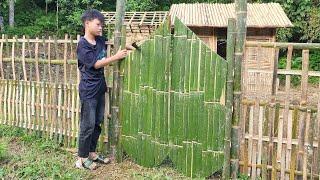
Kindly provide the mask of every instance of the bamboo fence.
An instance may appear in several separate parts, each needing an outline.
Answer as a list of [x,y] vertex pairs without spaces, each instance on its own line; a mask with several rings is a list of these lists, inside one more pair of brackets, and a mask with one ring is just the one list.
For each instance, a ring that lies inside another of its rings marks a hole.
[[[319,179],[319,160],[320,150],[318,146],[320,139],[320,83],[317,91],[313,93],[317,93],[317,104],[313,103],[308,95],[312,93],[310,89],[311,85],[308,83],[308,79],[314,76],[319,78],[319,72],[309,71],[309,55],[310,51],[320,48],[320,44],[304,43],[292,43],[246,42],[246,47],[267,47],[273,49],[275,57],[272,84],[272,93],[271,97],[267,97],[244,98],[242,101],[242,115],[239,123],[240,129],[240,156],[239,160],[241,172],[248,175],[253,179],[259,178],[266,179]],[[286,69],[278,69],[278,56],[279,50],[287,52]],[[301,77],[301,84],[298,96],[296,90],[292,85],[291,80],[292,76],[297,76]],[[302,59],[300,70],[291,70],[292,62],[294,56],[300,56]],[[285,75],[285,87],[282,94],[277,88],[277,83],[278,75]]]
[[[31,132],[34,132],[47,138],[53,139],[67,147],[75,147],[78,135],[79,125],[80,102],[78,94],[78,83],[80,79],[80,75],[77,66],[76,53],[76,49],[79,37],[74,39],[66,35],[64,40],[50,37],[48,39],[42,38],[31,39],[24,36],[21,38],[14,37],[10,38],[6,35],[2,35],[0,41],[0,124],[2,124],[24,128]],[[105,117],[109,117],[109,105],[107,104]],[[107,43],[108,54],[110,55],[111,51],[111,44]],[[106,142],[107,136],[103,135],[100,142]]]

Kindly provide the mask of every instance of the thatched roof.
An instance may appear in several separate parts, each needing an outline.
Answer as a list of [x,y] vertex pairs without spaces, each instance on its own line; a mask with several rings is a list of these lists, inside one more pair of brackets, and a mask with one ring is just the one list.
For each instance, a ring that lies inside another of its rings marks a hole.
[[[208,3],[196,3],[194,4],[174,4],[172,5],[169,13],[171,17],[171,21],[173,22],[175,17],[177,17],[183,21],[186,25],[191,26],[221,27],[227,27],[228,18],[235,18],[235,3],[228,4]],[[247,10],[247,27],[268,28],[289,27],[293,26],[291,22],[280,5],[281,4],[275,3],[261,3],[263,4],[254,3],[252,4],[248,3]]]

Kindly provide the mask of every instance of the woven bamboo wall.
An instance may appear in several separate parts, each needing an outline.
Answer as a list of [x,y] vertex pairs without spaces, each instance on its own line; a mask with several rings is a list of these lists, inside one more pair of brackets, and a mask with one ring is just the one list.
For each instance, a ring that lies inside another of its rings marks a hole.
[[[242,88],[242,92],[244,96],[250,97],[255,96],[264,96],[271,95],[272,84],[273,72],[274,65],[275,53],[272,48],[264,47],[245,47],[245,55],[243,63],[242,84],[243,84]],[[265,32],[257,32],[252,29],[249,29],[247,35],[247,41],[264,42],[275,42],[275,34],[270,30],[266,29]]]
[[158,165],[168,156],[173,162],[178,170],[191,177],[206,177],[222,168],[224,157],[224,133],[225,113],[224,98],[226,75],[226,61],[218,56],[177,19],[174,28],[174,34],[172,35],[167,24],[158,29],[153,38],[143,43],[140,51],[135,51],[130,54],[124,65],[124,74],[123,97],[120,109],[122,122],[121,141],[126,152],[139,164],[150,167]]

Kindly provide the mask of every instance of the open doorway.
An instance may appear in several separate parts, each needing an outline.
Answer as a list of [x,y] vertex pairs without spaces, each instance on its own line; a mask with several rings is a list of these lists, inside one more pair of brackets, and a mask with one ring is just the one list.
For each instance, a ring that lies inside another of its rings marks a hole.
[[226,38],[218,38],[217,41],[217,54],[225,59],[226,59],[226,52],[227,42]]

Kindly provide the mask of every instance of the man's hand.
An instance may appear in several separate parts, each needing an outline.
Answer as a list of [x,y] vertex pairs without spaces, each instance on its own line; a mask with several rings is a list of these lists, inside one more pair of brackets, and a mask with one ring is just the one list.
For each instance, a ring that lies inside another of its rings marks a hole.
[[118,60],[120,60],[126,57],[127,55],[127,51],[125,48],[124,50],[120,50],[113,56]]
[[109,64],[110,64],[117,61],[121,60],[127,56],[128,54],[126,49],[122,50],[120,50],[113,56],[106,58],[104,58],[98,61],[94,64],[94,68],[97,69],[101,68],[108,65]]
[[126,44],[125,48],[128,50],[135,50],[135,47],[132,46],[132,44]]

